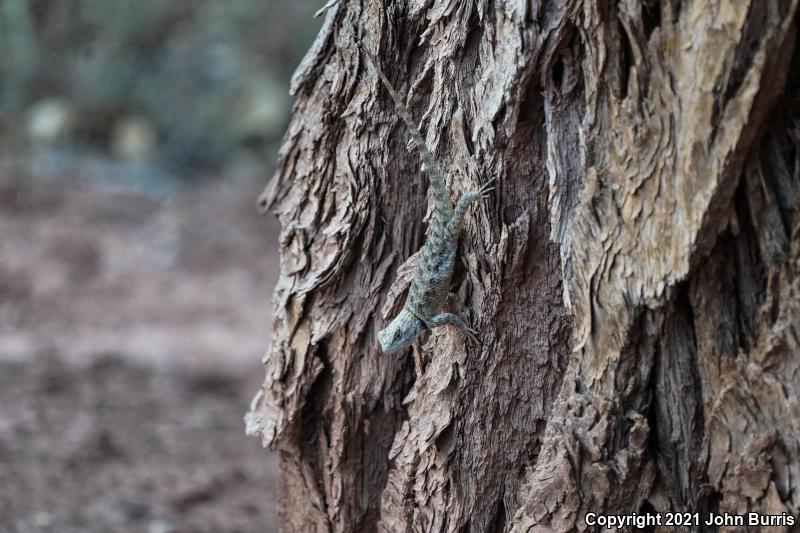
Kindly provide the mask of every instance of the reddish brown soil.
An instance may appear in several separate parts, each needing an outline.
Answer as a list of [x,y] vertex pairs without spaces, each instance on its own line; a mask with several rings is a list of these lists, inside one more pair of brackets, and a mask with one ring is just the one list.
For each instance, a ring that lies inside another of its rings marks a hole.
[[71,158],[50,166],[45,158],[0,158],[0,485],[0,531],[270,532],[275,528],[276,457],[260,448],[258,440],[245,436],[242,417],[263,376],[260,360],[268,340],[268,305],[277,270],[277,235],[274,221],[256,215],[255,202],[265,172],[257,169],[156,194],[127,186],[108,184],[129,170],[100,160]]

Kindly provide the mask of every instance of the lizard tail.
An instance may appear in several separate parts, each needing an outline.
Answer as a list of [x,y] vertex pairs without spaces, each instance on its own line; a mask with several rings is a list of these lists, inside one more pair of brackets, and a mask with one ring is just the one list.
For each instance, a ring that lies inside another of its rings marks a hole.
[[441,220],[447,220],[452,211],[452,207],[442,173],[426,144],[417,125],[414,121],[403,100],[381,69],[376,58],[371,55],[359,40],[359,45],[370,63],[376,71],[380,79],[392,98],[398,113],[405,123],[408,129],[428,174],[435,198],[436,215],[441,216]]

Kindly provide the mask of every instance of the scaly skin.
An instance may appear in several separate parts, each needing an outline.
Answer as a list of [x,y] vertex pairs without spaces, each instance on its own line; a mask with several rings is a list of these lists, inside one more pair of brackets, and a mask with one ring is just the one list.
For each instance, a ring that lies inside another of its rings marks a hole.
[[412,344],[423,331],[445,325],[453,325],[472,335],[478,333],[472,329],[457,315],[442,312],[448,295],[454,268],[459,234],[463,217],[470,204],[479,199],[486,199],[492,189],[492,179],[478,190],[464,194],[454,209],[449,199],[449,195],[442,174],[404,103],[371,55],[364,50],[365,54],[393,99],[398,113],[406,124],[428,174],[434,200],[430,231],[423,246],[420,263],[413,279],[404,307],[385,329],[379,332],[378,337],[382,350],[387,353],[402,349]]

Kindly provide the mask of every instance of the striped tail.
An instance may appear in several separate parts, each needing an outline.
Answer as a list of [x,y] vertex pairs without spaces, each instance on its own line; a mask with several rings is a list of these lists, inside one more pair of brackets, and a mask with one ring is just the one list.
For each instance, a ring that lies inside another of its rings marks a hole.
[[377,72],[380,79],[394,101],[398,113],[406,124],[428,174],[430,182],[434,195],[434,218],[440,221],[447,221],[451,217],[453,210],[442,174],[410,113],[406,107],[403,100],[379,66],[377,61],[362,44],[361,48],[371,64]]

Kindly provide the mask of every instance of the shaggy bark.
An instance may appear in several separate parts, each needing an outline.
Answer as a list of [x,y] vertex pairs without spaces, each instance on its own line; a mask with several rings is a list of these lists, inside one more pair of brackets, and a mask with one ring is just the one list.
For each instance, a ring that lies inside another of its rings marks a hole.
[[[669,511],[794,513],[800,512],[800,117],[800,46],[796,45],[797,0],[708,1],[666,0],[552,0],[544,2],[412,0],[384,1],[333,0],[324,7],[324,27],[291,83],[297,99],[276,175],[260,202],[281,220],[282,273],[274,297],[274,339],[265,360],[267,377],[247,416],[248,431],[281,451],[281,520],[284,531],[569,531],[586,529],[585,514]],[[375,335],[399,309],[425,229],[427,183],[401,120],[356,46],[359,37],[380,60],[409,105],[448,176],[453,199],[493,177],[499,178],[494,197],[471,210],[465,222],[451,306],[480,330],[480,346],[452,328],[438,328],[423,346],[397,354],[380,354]]]

